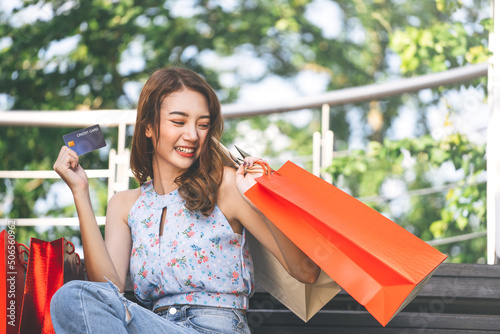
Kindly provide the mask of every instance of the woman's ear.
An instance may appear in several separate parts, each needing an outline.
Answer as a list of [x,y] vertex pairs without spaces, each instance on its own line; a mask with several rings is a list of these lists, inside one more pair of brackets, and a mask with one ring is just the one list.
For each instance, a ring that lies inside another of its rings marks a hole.
[[151,126],[152,125],[147,125],[145,131],[145,133],[146,137],[151,138],[153,138],[154,131],[153,130]]

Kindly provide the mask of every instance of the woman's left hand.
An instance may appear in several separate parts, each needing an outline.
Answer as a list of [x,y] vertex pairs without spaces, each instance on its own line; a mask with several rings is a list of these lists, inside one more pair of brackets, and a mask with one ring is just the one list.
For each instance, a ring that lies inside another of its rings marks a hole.
[[236,173],[236,181],[237,187],[241,195],[246,199],[246,196],[243,194],[249,189],[256,183],[255,179],[265,174],[264,168],[257,168],[262,166],[258,163],[268,164],[265,160],[255,157],[246,157],[243,162],[240,166]]

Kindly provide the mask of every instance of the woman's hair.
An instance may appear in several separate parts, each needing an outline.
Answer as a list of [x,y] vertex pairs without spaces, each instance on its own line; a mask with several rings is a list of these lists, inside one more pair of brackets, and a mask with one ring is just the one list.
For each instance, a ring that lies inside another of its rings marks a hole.
[[176,178],[175,182],[179,187],[179,193],[186,201],[186,208],[190,210],[199,210],[206,216],[212,212],[217,201],[218,190],[222,182],[224,157],[218,144],[223,130],[223,122],[220,110],[220,103],[214,91],[204,79],[193,71],[183,68],[166,68],[155,71],[146,83],[141,92],[137,109],[137,116],[131,151],[131,168],[134,175],[141,185],[149,178],[154,179],[153,165],[154,149],[152,138],[146,137],[146,129],[148,125],[154,129],[157,142],[160,135],[160,113],[163,100],[171,94],[185,89],[189,89],[200,93],[207,99],[210,116],[210,127],[199,156],[194,162],[183,174]]

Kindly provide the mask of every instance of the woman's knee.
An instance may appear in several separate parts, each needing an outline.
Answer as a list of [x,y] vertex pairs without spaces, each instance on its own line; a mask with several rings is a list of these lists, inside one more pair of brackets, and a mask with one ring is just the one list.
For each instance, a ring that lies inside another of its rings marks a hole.
[[85,281],[78,281],[74,280],[76,281],[71,281],[65,284],[56,291],[51,300],[50,307],[51,311],[53,310],[66,311],[72,309],[71,307],[74,303],[75,299],[80,297],[83,286],[81,285],[85,284]]

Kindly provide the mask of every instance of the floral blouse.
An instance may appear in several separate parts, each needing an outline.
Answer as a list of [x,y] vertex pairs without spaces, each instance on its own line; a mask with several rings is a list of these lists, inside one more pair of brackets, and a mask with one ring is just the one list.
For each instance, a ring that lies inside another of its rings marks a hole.
[[[130,273],[134,286],[134,292],[137,299],[153,310],[159,307],[178,304],[193,304],[244,309],[248,308],[248,300],[254,290],[253,267],[243,228],[243,235],[235,234],[226,218],[217,206],[207,218],[200,211],[190,211],[185,208],[185,201],[176,190],[166,195],[158,195],[154,189],[152,181],[148,181],[141,186],[141,195],[128,214],[128,224],[131,229],[133,245],[130,262]],[[160,237],[160,222],[164,207],[166,207],[166,217],[163,233]]]

